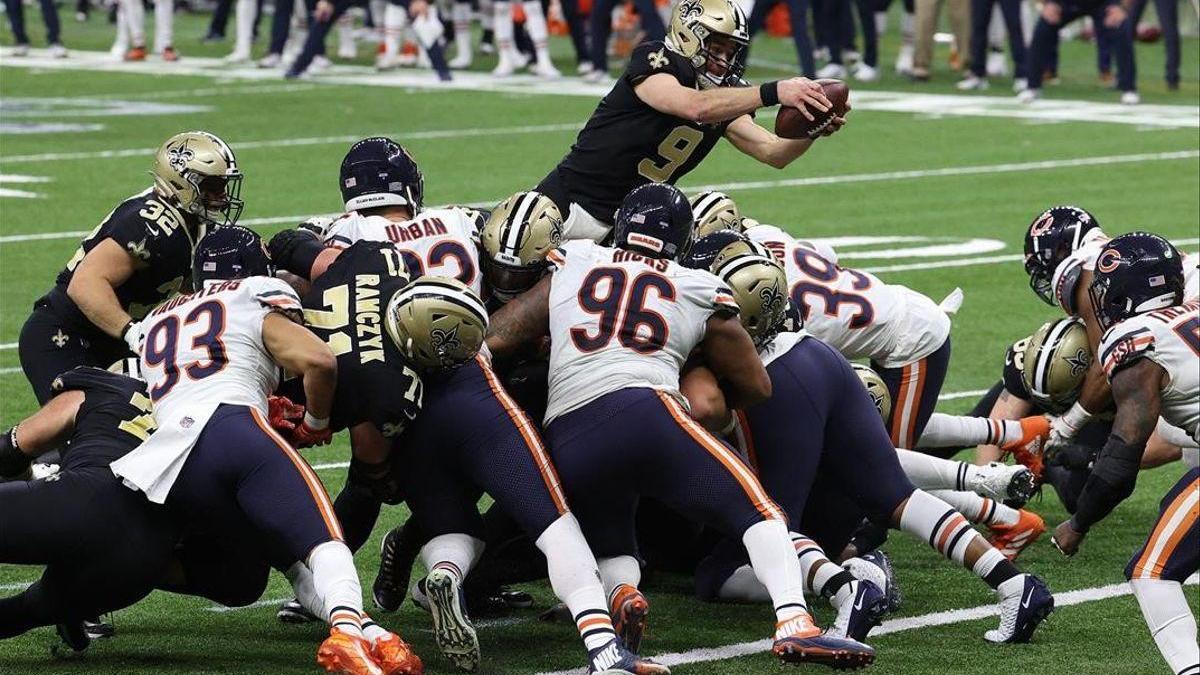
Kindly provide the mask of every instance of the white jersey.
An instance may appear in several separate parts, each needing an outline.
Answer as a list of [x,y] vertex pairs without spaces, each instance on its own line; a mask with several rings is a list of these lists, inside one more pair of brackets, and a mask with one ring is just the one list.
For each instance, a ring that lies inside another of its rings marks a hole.
[[1200,300],[1192,300],[1181,305],[1150,312],[1127,319],[1110,328],[1102,337],[1100,347],[1101,363],[1110,381],[1115,372],[1141,358],[1148,358],[1160,366],[1168,375],[1161,391],[1162,399],[1161,416],[1169,423],[1184,430],[1196,441],[1200,441]]
[[873,275],[837,265],[828,251],[798,240],[773,225],[758,225],[745,230],[747,237],[766,246],[784,266],[792,299],[803,314],[805,331],[836,348],[848,359],[868,358],[888,368],[902,367],[928,356],[944,344],[950,333],[950,320],[942,309],[928,297],[903,286],[885,283]]
[[573,240],[550,252],[547,258],[553,271],[549,301],[551,346],[546,423],[611,392],[629,388],[647,388],[665,391],[679,398],[679,374],[689,354],[704,337],[707,321],[716,311],[737,315],[738,308],[730,290],[718,277],[706,271],[689,269],[671,261],[649,258],[625,250],[604,247],[587,240]]
[[[1079,282],[1083,271],[1094,272],[1096,261],[1103,248],[1111,239],[1097,230],[1093,230],[1081,245],[1055,269],[1051,282],[1055,300],[1068,316],[1079,316],[1079,309],[1076,304]],[[1182,262],[1185,281],[1185,300],[1200,298],[1200,271],[1198,267],[1200,260],[1197,256],[1184,254]]]
[[480,226],[477,212],[457,207],[423,210],[417,217],[400,223],[380,216],[364,216],[356,212],[346,214],[332,223],[326,233],[325,244],[332,247],[345,248],[360,240],[392,242],[401,254],[412,276],[430,275],[456,278],[471,288],[478,296],[482,297],[482,277],[479,258]]
[[266,416],[268,396],[278,385],[282,373],[263,343],[262,330],[265,317],[274,311],[302,313],[300,298],[286,282],[272,277],[253,277],[245,279],[207,282],[201,291],[169,300],[151,311],[142,324],[144,339],[139,362],[153,406],[153,415],[160,431],[112,466],[114,473],[136,489],[143,490],[152,501],[163,502],[186,459],[212,413],[222,404],[250,406]]

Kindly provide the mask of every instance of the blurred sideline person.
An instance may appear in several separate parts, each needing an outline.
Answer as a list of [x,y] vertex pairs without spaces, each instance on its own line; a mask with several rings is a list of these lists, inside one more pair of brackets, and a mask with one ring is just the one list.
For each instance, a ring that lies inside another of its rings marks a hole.
[[[30,40],[25,28],[24,11],[24,2],[20,0],[5,0],[4,7],[13,35],[14,47],[8,51],[8,55],[18,57],[27,55],[30,47]],[[46,40],[50,56],[57,58],[64,58],[68,56],[68,52],[61,42],[61,25],[56,3],[52,0],[39,0],[43,22],[46,28]]]
[[44,404],[51,397],[51,384],[58,375],[80,365],[104,367],[140,349],[142,335],[137,322],[159,303],[190,285],[193,247],[209,228],[232,224],[240,214],[244,203],[239,199],[242,175],[231,149],[219,138],[202,130],[173,135],[158,149],[152,171],[155,185],[123,201],[85,238],[48,293],[35,302],[33,313],[25,322],[19,338],[19,360],[39,403]]

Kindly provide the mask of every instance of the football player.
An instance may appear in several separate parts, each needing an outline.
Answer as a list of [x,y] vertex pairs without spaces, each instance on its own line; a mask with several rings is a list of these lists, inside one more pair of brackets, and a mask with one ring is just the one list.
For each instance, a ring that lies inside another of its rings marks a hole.
[[59,635],[75,652],[84,650],[89,641],[81,626],[83,620],[136,603],[154,588],[172,556],[177,533],[165,511],[122,485],[107,466],[138,446],[156,428],[145,386],[137,379],[82,365],[62,374],[52,382],[53,399],[35,413],[0,436],[0,479],[21,475],[35,456],[62,445],[61,469],[48,480],[0,482],[0,562],[47,565],[41,579],[17,595],[0,600],[0,638],[12,637],[39,626],[58,624]]
[[[1088,291],[1090,287],[1099,253],[1109,240],[1094,216],[1084,209],[1074,206],[1058,206],[1045,210],[1030,224],[1025,237],[1025,269],[1030,278],[1030,286],[1043,301],[1051,305],[1057,305],[1069,316],[1079,317],[1086,327],[1089,347],[1096,353],[1103,333]],[[1095,359],[1089,368],[1077,400],[1063,415],[1054,418],[1047,446],[1051,448],[1067,444],[1094,415],[1109,408],[1112,402],[1111,390],[1105,377],[1099,359]],[[1200,269],[1194,256],[1184,256],[1182,265],[1184,277],[1184,298],[1191,299],[1200,296]]]
[[34,304],[34,311],[24,324],[18,341],[21,364],[39,403],[44,404],[52,394],[51,384],[58,375],[82,364],[104,368],[141,347],[137,323],[153,307],[181,289],[188,279],[194,245],[209,228],[234,223],[244,206],[239,197],[242,174],[230,148],[217,136],[197,130],[172,136],[157,151],[153,168],[154,186],[121,202],[82,242],[78,250],[57,277],[56,285]]
[[[748,87],[741,78],[748,39],[745,15],[733,0],[684,0],[675,6],[665,41],[647,41],[635,47],[626,70],[596,109],[568,153],[535,189],[553,199],[565,217],[565,238],[601,240],[610,233],[614,213],[630,189],[651,182],[674,183],[697,166],[723,136],[742,152],[773,167],[784,168],[807,151],[814,141],[783,139],[754,123],[751,114],[759,108],[780,105],[798,107],[810,120],[814,117],[805,106],[824,112],[831,106],[819,84],[799,77]],[[833,134],[846,120],[837,116],[826,131]]]
[[1005,421],[942,415],[934,412],[950,360],[950,322],[945,309],[924,295],[900,285],[886,283],[871,274],[839,265],[836,253],[826,245],[799,240],[775,226],[758,224],[743,231],[747,237],[766,246],[786,270],[790,288],[789,296],[801,314],[807,331],[838,350],[848,359],[867,359],[885,382],[893,404],[887,424],[893,446],[903,448],[957,444],[995,443],[1009,450],[1039,443],[1048,431],[1048,422],[1040,416]]
[[[831,632],[862,638],[876,616],[859,616],[884,598],[868,584],[852,582],[852,576],[826,558],[816,541],[831,539],[829,523],[841,521],[855,524],[860,517],[843,519],[847,503],[856,505],[863,514],[926,541],[944,556],[969,568],[995,590],[1001,601],[999,627],[984,634],[990,642],[1025,642],[1054,606],[1053,598],[1043,581],[1021,571],[974,531],[962,515],[939,498],[914,487],[902,468],[873,403],[852,368],[838,351],[804,332],[780,332],[788,280],[766,246],[737,241],[723,249],[712,265],[715,273],[728,285],[742,310],[741,319],[757,342],[759,355],[772,382],[772,398],[739,411],[740,426],[766,489],[784,506],[792,522],[814,535],[815,541],[793,531],[797,554],[814,590],[833,599],[840,612]],[[843,495],[829,504],[809,493],[816,481],[832,483]],[[811,523],[802,516],[808,510],[820,513],[823,523]],[[844,530],[840,541],[847,541],[849,532]]]
[[[1075,514],[1056,528],[1053,541],[1068,556],[1075,554],[1088,531],[1133,491],[1146,442],[1162,417],[1200,443],[1200,300],[1185,301],[1185,277],[1181,253],[1164,238],[1142,231],[1120,236],[1104,244],[1097,255],[1088,291],[1098,325],[1103,331],[1098,360],[1110,381],[1117,408],[1112,430],[1080,496]],[[1180,583],[1200,567],[1200,470],[1193,464],[1162,500],[1160,515],[1147,541],[1125,569],[1152,635],[1173,673],[1200,671],[1196,623]]]
[[[293,448],[327,443],[337,363],[328,346],[301,325],[301,302],[289,285],[275,278],[263,243],[253,231],[236,226],[221,228],[206,236],[197,246],[193,269],[194,293],[175,298],[154,309],[144,322],[146,338],[140,356],[158,431],[136,449],[111,465],[114,475],[181,517],[228,523],[231,530],[253,529],[296,562],[287,571],[305,606],[331,624],[330,634],[318,651],[317,660],[327,671],[350,674],[388,672],[416,675],[423,670],[419,659],[400,638],[376,625],[363,613],[359,579],[329,498],[314,471]],[[281,369],[302,377],[307,406],[301,422],[287,441],[269,426],[267,396],[277,387]]]
[[685,269],[675,261],[691,240],[692,214],[686,198],[669,184],[651,183],[632,190],[615,217],[614,249],[585,241],[570,241],[548,255],[553,273],[495,313],[486,343],[497,358],[508,357],[532,342],[552,334],[545,434],[566,493],[598,560],[618,633],[634,652],[641,642],[649,604],[637,587],[640,579],[634,519],[640,495],[652,496],[744,543],[756,574],[769,592],[777,617],[773,651],[783,662],[816,662],[834,666],[863,666],[874,660],[874,650],[860,643],[825,635],[814,624],[804,600],[799,564],[788,536],[785,516],[737,454],[693,420],[679,389],[679,374],[689,353],[698,348],[712,372],[724,380],[732,404],[749,406],[768,398],[772,388],[749,337],[737,318],[737,306],[725,285],[706,271]]

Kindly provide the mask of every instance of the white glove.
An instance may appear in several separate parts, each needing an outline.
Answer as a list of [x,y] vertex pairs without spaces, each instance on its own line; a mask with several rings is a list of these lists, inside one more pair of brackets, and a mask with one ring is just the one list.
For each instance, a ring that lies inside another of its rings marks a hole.
[[1088,411],[1077,401],[1063,416],[1051,417],[1051,432],[1046,443],[1046,448],[1051,449],[1071,443],[1078,433],[1092,418],[1093,414]]
[[144,339],[141,322],[131,321],[126,326],[122,333],[122,338],[125,342],[132,353],[136,355],[140,356]]
[[333,221],[331,218],[320,216],[314,216],[300,223],[296,228],[314,233],[321,241],[324,241],[328,230]]
[[444,27],[439,17],[435,7],[431,5],[428,11],[425,12],[423,16],[414,17],[412,24],[413,30],[422,46],[427,48],[435,44],[442,36],[444,31]]

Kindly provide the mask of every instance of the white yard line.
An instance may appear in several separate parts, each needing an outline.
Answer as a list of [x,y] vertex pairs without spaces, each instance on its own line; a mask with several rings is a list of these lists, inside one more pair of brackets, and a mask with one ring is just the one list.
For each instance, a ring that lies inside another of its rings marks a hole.
[[[871,632],[870,638],[892,633],[924,628],[956,624],[998,615],[998,604],[990,604],[970,608],[958,609],[888,620]],[[711,648],[701,648],[683,652],[652,655],[655,660],[667,666],[716,661],[752,655],[760,655],[765,659],[773,641],[766,639]],[[1059,608],[1124,596],[1132,593],[1127,583],[1122,583],[1058,593],[1055,594],[1055,605]],[[579,668],[542,673],[538,675],[576,675],[582,672]],[[1198,581],[1194,574],[1186,583],[1193,586]],[[1130,622],[1138,622],[1140,617],[1130,616]],[[1142,630],[1143,626],[1137,624],[1133,630]]]

